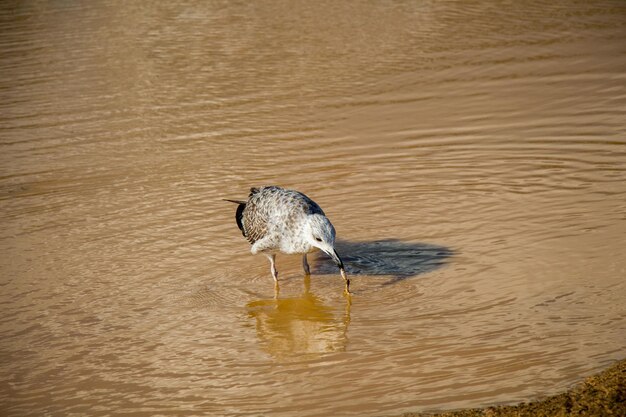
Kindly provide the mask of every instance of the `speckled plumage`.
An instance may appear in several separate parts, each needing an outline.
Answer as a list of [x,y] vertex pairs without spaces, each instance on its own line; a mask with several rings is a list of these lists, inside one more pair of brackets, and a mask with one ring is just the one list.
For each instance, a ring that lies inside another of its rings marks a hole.
[[252,188],[249,197],[241,214],[241,230],[243,234],[253,246],[253,253],[271,251],[289,253],[306,253],[311,251],[311,247],[302,238],[303,221],[306,216],[317,214],[324,216],[322,209],[313,201],[305,195],[297,191],[289,190],[274,186],[258,188]]
[[251,188],[247,201],[227,200],[238,204],[236,215],[236,222],[243,235],[252,245],[251,250],[252,254],[261,253],[266,254],[270,260],[272,274],[277,281],[277,274],[274,261],[276,253],[280,252],[288,254],[303,253],[303,266],[306,274],[310,273],[306,257],[307,253],[320,249],[329,255],[336,263],[346,281],[346,291],[350,282],[346,277],[342,262],[334,249],[335,235],[335,229],[319,205],[302,193],[294,190],[289,190],[274,186],[266,186],[258,188]]

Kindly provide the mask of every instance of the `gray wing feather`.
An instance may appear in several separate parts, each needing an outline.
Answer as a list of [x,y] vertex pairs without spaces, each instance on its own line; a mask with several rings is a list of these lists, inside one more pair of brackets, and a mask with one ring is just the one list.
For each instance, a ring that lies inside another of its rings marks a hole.
[[249,197],[241,214],[242,233],[252,245],[253,244],[267,235],[273,225],[292,222],[298,217],[309,214],[318,214],[325,215],[319,205],[305,195],[297,191],[289,190],[274,186],[268,186],[259,188],[252,188]]

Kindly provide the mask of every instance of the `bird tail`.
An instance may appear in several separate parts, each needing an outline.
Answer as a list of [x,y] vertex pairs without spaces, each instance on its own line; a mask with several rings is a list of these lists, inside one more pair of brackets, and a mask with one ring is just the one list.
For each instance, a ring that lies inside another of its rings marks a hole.
[[243,225],[243,212],[246,206],[246,201],[235,200],[229,199],[222,199],[225,201],[234,203],[238,204],[235,217],[238,228],[240,229],[244,237],[246,237],[245,231]]

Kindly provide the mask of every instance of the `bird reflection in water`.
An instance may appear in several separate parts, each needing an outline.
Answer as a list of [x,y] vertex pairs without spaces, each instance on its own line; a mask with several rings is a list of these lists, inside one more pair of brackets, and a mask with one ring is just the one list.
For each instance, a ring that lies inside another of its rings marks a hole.
[[247,304],[248,316],[256,320],[256,331],[264,350],[276,358],[287,359],[291,357],[296,357],[300,360],[304,357],[314,357],[321,354],[345,350],[347,342],[347,331],[350,320],[351,297],[346,296],[344,312],[338,314],[337,309],[324,304],[317,296],[310,292],[310,276],[304,276],[304,291],[300,296],[284,298],[280,298],[277,293],[276,298],[253,301]]

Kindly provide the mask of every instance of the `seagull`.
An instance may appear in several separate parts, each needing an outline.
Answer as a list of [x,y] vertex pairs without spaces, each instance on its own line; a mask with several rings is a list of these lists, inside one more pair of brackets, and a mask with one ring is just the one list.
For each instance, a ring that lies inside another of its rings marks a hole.
[[310,270],[307,258],[307,254],[319,249],[327,254],[335,262],[345,282],[345,292],[350,294],[349,286],[351,282],[346,275],[343,263],[334,247],[335,241],[335,230],[332,224],[318,204],[302,193],[294,190],[290,190],[275,186],[265,186],[260,188],[252,187],[247,201],[226,199],[224,200],[238,204],[236,212],[236,222],[243,235],[252,245],[251,254],[263,253],[268,257],[276,288],[278,287],[278,274],[275,263],[276,253],[281,252],[287,254],[303,253],[302,263],[305,274],[310,276]]

